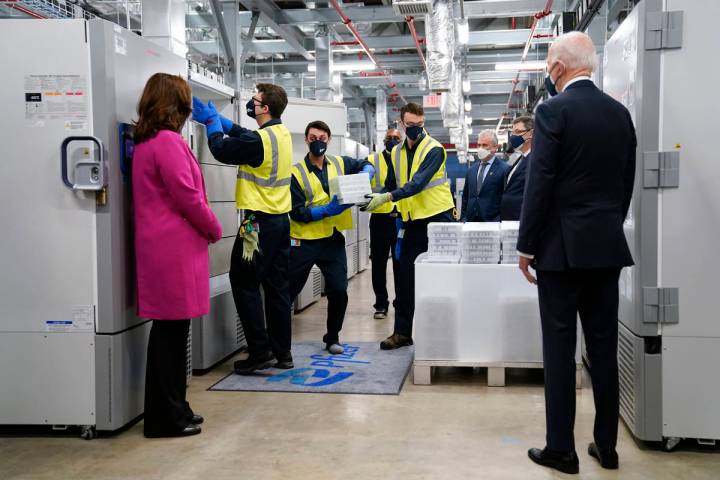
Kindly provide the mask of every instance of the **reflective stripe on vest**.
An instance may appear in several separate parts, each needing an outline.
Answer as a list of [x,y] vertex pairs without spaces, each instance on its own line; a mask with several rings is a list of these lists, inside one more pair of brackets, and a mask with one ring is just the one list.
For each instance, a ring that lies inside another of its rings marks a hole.
[[259,177],[253,172],[238,170],[237,177],[251,182],[262,187],[279,187],[288,186],[292,183],[290,177],[278,180],[279,160],[279,149],[278,140],[276,135],[271,128],[267,128],[262,131],[267,133],[271,144],[271,170],[270,175],[267,179]]

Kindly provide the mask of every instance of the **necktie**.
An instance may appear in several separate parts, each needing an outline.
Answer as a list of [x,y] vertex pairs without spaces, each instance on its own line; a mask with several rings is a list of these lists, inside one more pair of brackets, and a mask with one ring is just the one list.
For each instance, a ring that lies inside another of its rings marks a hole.
[[484,160],[481,164],[481,168],[480,168],[477,180],[477,194],[479,194],[484,180],[484,173],[487,167],[489,162]]

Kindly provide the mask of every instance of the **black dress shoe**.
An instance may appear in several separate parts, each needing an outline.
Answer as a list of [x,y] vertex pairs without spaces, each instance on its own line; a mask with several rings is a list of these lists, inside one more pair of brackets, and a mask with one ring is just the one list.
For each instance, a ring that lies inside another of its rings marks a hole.
[[286,354],[282,355],[276,355],[277,362],[273,368],[282,369],[290,369],[294,368],[293,358],[290,352]]
[[256,371],[270,368],[276,365],[277,361],[273,353],[267,352],[257,356],[250,355],[247,359],[236,361],[234,364],[234,372],[240,375],[251,375]]
[[546,448],[541,450],[536,448],[533,448],[528,451],[528,455],[531,460],[537,464],[555,469],[561,472],[569,474],[575,474],[579,473],[579,461],[575,452],[566,453],[562,452],[555,452],[551,451]]
[[619,460],[618,455],[615,449],[602,449],[598,447],[595,443],[590,443],[588,447],[588,454],[598,460],[601,466],[606,469],[619,469]]
[[189,423],[193,425],[199,425],[203,423],[204,423],[204,419],[201,415],[193,414],[191,418],[189,419]]
[[188,425],[183,429],[179,431],[173,432],[144,432],[145,437],[150,438],[163,438],[184,437],[196,435],[201,433],[201,427],[198,425]]

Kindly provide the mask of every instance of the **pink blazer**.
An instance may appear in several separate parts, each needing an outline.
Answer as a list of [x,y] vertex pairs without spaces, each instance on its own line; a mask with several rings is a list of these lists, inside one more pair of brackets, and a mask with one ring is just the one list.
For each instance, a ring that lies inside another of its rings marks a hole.
[[209,312],[209,265],[208,244],[220,240],[222,232],[220,223],[208,205],[201,169],[181,135],[169,130],[162,130],[155,137],[136,146],[132,166],[132,183],[135,229],[135,250],[138,296],[138,313],[139,317],[163,320],[178,320],[201,316]]

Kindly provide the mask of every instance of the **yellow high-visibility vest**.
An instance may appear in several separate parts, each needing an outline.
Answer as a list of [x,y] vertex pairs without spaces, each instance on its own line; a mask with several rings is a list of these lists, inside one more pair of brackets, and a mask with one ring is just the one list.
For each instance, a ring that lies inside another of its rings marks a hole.
[[416,149],[411,169],[408,172],[408,156],[405,142],[394,147],[391,154],[393,162],[398,188],[403,187],[416,174],[429,152],[436,147],[442,148],[443,158],[441,166],[421,192],[398,201],[398,208],[404,221],[424,219],[451,209],[455,208],[446,170],[447,153],[440,143],[426,134],[420,141]]
[[[371,182],[372,191],[375,193],[379,193],[383,190],[388,173],[388,169],[382,153],[373,153],[368,157],[368,161],[375,167],[375,174]],[[387,214],[392,212],[395,207],[395,202],[388,202],[375,210],[371,213]]]
[[240,165],[238,169],[236,187],[236,202],[237,208],[263,212],[270,214],[282,214],[291,211],[291,195],[290,191],[292,160],[292,141],[290,131],[282,124],[279,124],[257,130],[262,140],[264,155],[262,164],[256,168],[248,165]]
[[[335,229],[340,231],[353,229],[352,209],[347,209],[342,214],[307,223],[290,220],[290,234],[293,239],[312,240],[327,238],[333,235]],[[310,172],[304,159],[292,166],[292,174],[302,187],[305,194],[305,207],[316,207],[328,204],[331,200],[330,196],[325,192],[320,181],[314,173]],[[344,162],[342,157],[326,155],[328,181],[339,175],[344,175]]]

